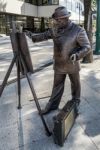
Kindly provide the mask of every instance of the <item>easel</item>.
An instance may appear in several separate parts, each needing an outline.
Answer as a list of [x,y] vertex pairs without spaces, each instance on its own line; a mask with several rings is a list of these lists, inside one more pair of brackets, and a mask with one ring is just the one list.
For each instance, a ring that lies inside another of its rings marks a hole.
[[[41,112],[41,110],[38,100],[35,90],[30,77],[30,73],[33,73],[33,70],[31,60],[28,49],[26,48],[28,48],[27,43],[27,41],[24,41],[23,40],[26,40],[24,33],[19,33],[16,29],[16,25],[14,21],[12,24],[12,28],[13,28],[12,32],[10,36],[13,50],[14,54],[14,56],[10,65],[3,81],[2,85],[0,89],[0,98],[1,96],[3,91],[7,83],[7,81],[9,77],[13,67],[16,62],[17,70],[17,77],[18,93],[18,109],[21,109],[21,90],[20,77],[20,73],[24,74],[26,77],[30,88],[36,104],[36,106],[38,110],[42,121],[46,131],[47,135],[50,136],[51,134],[51,133],[48,128],[43,116]],[[22,40],[22,42],[20,41]],[[25,43],[21,43],[23,42]]]

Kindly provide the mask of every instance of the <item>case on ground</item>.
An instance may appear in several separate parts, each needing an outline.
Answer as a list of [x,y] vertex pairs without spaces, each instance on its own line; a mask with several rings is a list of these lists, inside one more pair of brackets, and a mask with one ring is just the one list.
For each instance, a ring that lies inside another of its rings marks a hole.
[[62,146],[63,146],[64,142],[68,135],[71,129],[74,124],[76,118],[78,114],[77,110],[76,103],[72,101],[68,101],[65,105],[61,110],[58,115],[53,118],[54,122],[54,127],[53,132],[54,142],[59,145]]

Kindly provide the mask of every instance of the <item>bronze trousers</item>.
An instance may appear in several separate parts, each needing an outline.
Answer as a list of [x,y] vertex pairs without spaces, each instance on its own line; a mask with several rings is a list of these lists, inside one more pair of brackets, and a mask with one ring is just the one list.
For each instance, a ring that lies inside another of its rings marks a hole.
[[[64,89],[64,85],[66,77],[67,74],[57,74],[55,71],[54,76],[54,82],[52,92],[51,97],[49,101],[50,103],[51,101],[51,107],[54,107],[52,106],[56,107],[56,106],[58,107],[61,100],[62,94],[63,96]],[[80,100],[81,86],[80,81],[80,77],[79,72],[75,72],[77,73],[69,74],[68,74],[71,84],[71,89],[72,99]]]

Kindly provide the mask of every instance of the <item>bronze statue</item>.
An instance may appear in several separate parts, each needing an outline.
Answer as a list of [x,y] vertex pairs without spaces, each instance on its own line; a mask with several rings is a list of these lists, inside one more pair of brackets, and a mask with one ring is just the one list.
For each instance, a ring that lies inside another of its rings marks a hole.
[[58,107],[64,90],[64,86],[66,75],[68,74],[71,84],[71,88],[72,100],[76,102],[78,107],[80,100],[81,87],[80,82],[80,77],[79,73],[80,69],[80,64],[79,60],[85,56],[91,51],[90,44],[86,33],[84,29],[81,27],[72,22],[69,18],[71,14],[67,11],[65,7],[61,6],[61,7],[56,8],[54,14],[53,12],[52,18],[54,22],[54,24],[53,28],[43,33],[37,34],[39,35],[34,35],[30,32],[27,32],[26,35],[27,35],[31,38],[33,42],[37,42],[50,39],[52,38],[54,43],[54,82],[51,97],[48,103],[45,108],[42,112],[43,114],[47,114],[48,113],[52,110],[56,110]]

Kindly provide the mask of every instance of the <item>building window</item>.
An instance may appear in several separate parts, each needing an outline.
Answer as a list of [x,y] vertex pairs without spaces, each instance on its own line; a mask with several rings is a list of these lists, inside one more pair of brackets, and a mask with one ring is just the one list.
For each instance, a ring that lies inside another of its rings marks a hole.
[[72,3],[73,4],[72,7],[72,11],[75,12],[76,12],[76,4],[74,0]]
[[48,0],[47,4],[52,5],[52,0]]
[[47,5],[48,4],[48,0],[42,0],[42,4],[45,5]]
[[38,4],[39,6],[42,5],[42,0],[38,0]]
[[52,4],[58,5],[59,4],[59,0],[52,0]]
[[35,33],[40,32],[41,22],[41,18],[34,18],[34,31],[37,32]]
[[58,5],[59,4],[59,0],[38,0],[38,5]]
[[37,5],[37,0],[25,0],[26,3],[31,3],[29,4]]
[[25,0],[26,3],[30,3],[30,0]]
[[23,27],[27,27],[26,21],[26,17],[22,16],[13,15],[7,14],[0,14],[0,33],[3,34],[7,34],[7,35],[11,32],[12,26],[12,21],[16,21],[17,23],[22,25]]
[[35,5],[40,5],[38,6],[43,5],[58,5],[59,4],[59,0],[19,0],[21,1],[25,1],[23,2],[29,3]]
[[73,1],[69,0],[67,2],[67,9],[71,11],[72,9],[72,2]]
[[5,15],[1,14],[0,17],[0,32],[1,34],[5,34],[6,32],[6,20]]
[[81,3],[76,3],[76,11],[77,13],[80,12],[81,16],[83,11],[82,4]]
[[37,5],[37,0],[32,0],[32,4],[35,5]]

